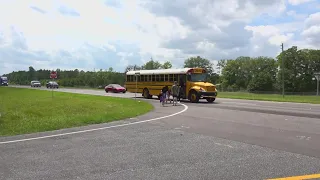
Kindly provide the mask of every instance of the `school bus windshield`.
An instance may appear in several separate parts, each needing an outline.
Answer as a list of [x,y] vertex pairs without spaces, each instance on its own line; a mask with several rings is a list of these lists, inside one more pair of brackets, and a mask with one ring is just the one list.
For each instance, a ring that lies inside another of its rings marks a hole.
[[207,80],[207,74],[205,73],[201,73],[203,74],[192,74],[188,76],[188,80],[194,82],[203,82]]

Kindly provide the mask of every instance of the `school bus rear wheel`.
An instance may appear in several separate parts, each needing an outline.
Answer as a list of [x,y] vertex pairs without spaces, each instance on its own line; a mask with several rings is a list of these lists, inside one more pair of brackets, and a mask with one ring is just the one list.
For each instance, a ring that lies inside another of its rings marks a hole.
[[149,90],[146,88],[143,90],[143,97],[146,98],[150,98]]

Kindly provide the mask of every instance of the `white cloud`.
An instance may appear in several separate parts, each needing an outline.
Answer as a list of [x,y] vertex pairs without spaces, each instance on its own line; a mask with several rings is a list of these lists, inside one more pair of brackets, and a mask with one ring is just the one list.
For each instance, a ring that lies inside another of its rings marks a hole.
[[297,5],[304,4],[305,3],[315,1],[313,0],[288,0],[289,4],[293,5]]
[[[245,29],[246,29],[253,32],[254,34],[253,38],[257,36],[259,40],[260,39],[259,35],[260,36],[268,39],[268,42],[272,45],[278,46],[282,43],[286,43],[295,35],[292,33],[285,33],[286,30],[283,30],[275,26],[269,25],[265,26],[246,26]],[[255,49],[257,49],[256,47]]]
[[[123,70],[127,64],[140,64],[147,61],[151,58],[163,62],[169,59],[175,66],[181,66],[185,58],[195,55],[199,55],[214,60],[225,58],[232,58],[242,55],[265,55],[275,57],[279,51],[279,46],[282,41],[288,46],[298,44],[308,47],[319,47],[319,43],[315,40],[318,30],[317,23],[320,24],[320,13],[312,14],[306,19],[306,14],[297,14],[295,9],[287,9],[285,0],[228,0],[224,1],[210,0],[189,0],[181,1],[161,0],[157,1],[143,0],[118,1],[114,0],[97,0],[88,2],[72,0],[23,0],[8,0],[3,2],[0,7],[0,74],[21,68],[26,69],[31,65],[38,69],[42,68],[99,69],[106,69],[111,66],[116,70]],[[289,21],[285,23],[277,23],[277,19],[285,15],[295,17],[295,21]],[[274,23],[263,23],[264,16],[273,19]],[[297,5],[303,1],[288,0],[290,4]],[[261,24],[252,23],[252,20],[261,17]],[[298,37],[300,32],[303,38]]]
[[288,10],[286,14],[289,16],[293,17],[297,20],[303,20],[304,19],[309,15],[305,14],[299,14],[295,11],[294,10],[290,10],[289,12]]
[[311,14],[305,21],[305,28],[302,32],[301,35],[305,38],[306,42],[307,42],[315,47],[320,47],[320,12],[313,14]]

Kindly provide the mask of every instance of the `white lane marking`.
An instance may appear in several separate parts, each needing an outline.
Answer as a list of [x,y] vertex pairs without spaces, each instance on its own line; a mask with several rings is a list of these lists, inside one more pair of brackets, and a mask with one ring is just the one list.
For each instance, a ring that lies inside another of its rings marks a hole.
[[295,107],[279,106],[281,107],[266,105],[260,105],[252,103],[243,103],[233,102],[235,103],[231,102],[223,102],[220,104],[231,104],[235,105],[232,107],[244,107],[242,106],[238,106],[241,105],[247,105],[252,106],[258,108],[274,108],[278,109],[291,110],[303,110],[308,111],[313,109],[309,108],[301,108]]
[[42,136],[38,137],[21,139],[17,140],[6,141],[0,142],[0,144],[7,144],[11,143],[28,141],[33,140],[49,138],[54,137],[69,135],[82,133],[95,131],[107,129],[119,127],[127,126],[131,125],[144,123],[152,121],[154,121],[162,119],[167,118],[178,115],[188,110],[188,106],[180,103],[183,107],[184,105],[184,109],[180,111],[179,112],[164,116],[151,119],[140,121],[129,123],[122,124],[118,125],[104,127],[91,129],[79,131],[70,132],[68,133],[64,133],[52,135]]
[[225,144],[217,143],[213,143],[220,146],[225,146],[231,148],[233,148],[233,146]]
[[311,137],[303,136],[296,136],[298,139],[303,140],[310,140]]
[[248,100],[242,99],[235,99],[223,98],[219,98],[224,101],[234,102],[239,101],[237,102],[241,101],[244,102],[242,101],[253,102],[265,103],[274,104],[287,104],[291,105],[289,104],[294,105],[292,104],[297,105],[306,105],[311,106],[320,107],[320,104],[305,103],[293,102],[287,102],[271,101],[256,100],[252,100],[246,99]]

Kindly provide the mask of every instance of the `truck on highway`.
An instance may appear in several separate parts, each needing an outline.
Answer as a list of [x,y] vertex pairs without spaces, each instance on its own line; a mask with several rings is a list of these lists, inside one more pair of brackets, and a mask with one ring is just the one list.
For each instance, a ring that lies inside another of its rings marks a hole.
[[3,86],[8,86],[8,78],[4,76],[1,76],[0,79],[0,85]]
[[207,77],[206,69],[202,68],[184,68],[180,69],[167,69],[147,70],[127,71],[126,76],[125,86],[127,92],[138,93],[142,93],[143,98],[152,98],[152,96],[158,96],[160,99],[160,93],[163,87],[166,86],[171,87],[176,80],[181,87],[181,99],[187,99],[192,102],[195,103],[199,102],[200,99],[205,99],[210,103],[214,102],[217,96],[217,90],[215,85],[206,81]]

